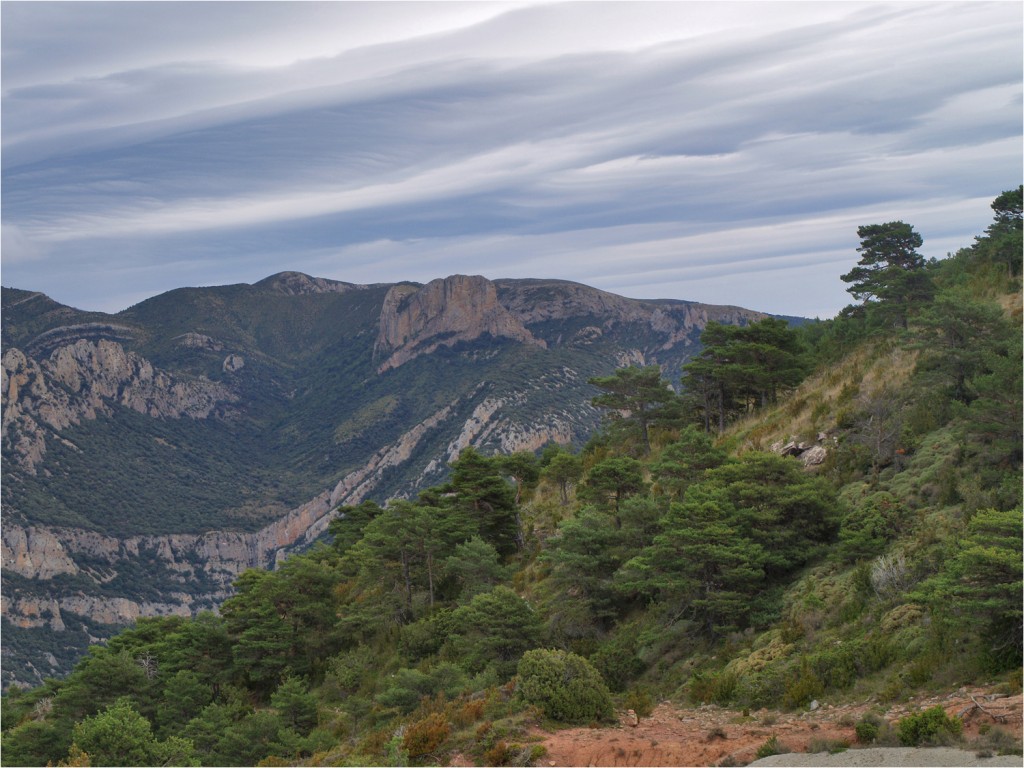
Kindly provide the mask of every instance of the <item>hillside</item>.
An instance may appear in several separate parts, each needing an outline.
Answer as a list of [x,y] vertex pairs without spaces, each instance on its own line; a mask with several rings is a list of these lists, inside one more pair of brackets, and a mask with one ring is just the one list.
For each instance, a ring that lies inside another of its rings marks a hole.
[[587,380],[625,363],[658,364],[674,372],[700,348],[700,333],[709,320],[739,324],[764,317],[755,311],[678,301],[636,301],[568,282],[454,276],[424,284],[356,285],[288,272],[248,285],[177,289],[113,315],[78,311],[38,293],[3,288],[3,681],[40,682],[46,675],[66,673],[90,642],[147,615],[188,615],[219,605],[246,567],[267,567],[321,536],[339,506],[409,495],[444,479],[452,461],[467,444],[491,451],[535,450],[550,442],[583,444],[600,421]]
[[[323,541],[267,570],[244,571],[218,614],[144,618],[89,653],[66,679],[6,694],[3,711],[4,764],[417,765],[518,765],[574,762],[628,764],[644,733],[652,759],[737,764],[795,747],[832,752],[853,747],[955,746],[990,755],[1021,755],[1022,625],[1022,188],[995,198],[995,222],[972,244],[939,263],[919,257],[920,237],[903,221],[862,227],[860,258],[843,278],[858,301],[833,320],[794,328],[772,318],[705,324],[675,390],[663,367],[630,363],[589,376],[583,405],[601,417],[601,427],[578,451],[551,443],[539,451],[493,451],[479,437],[450,459],[450,474],[411,497],[343,502]],[[463,312],[440,338],[416,332],[460,278],[421,296],[403,284],[385,301],[369,364],[386,377],[446,348],[488,357],[464,340]],[[559,350],[567,338],[605,339],[615,331],[588,325],[555,333],[540,314],[527,323],[504,284],[476,292],[469,313],[523,355]],[[703,729],[700,755],[688,750]],[[587,725],[591,737],[561,728]],[[551,305],[577,301],[563,292]]]

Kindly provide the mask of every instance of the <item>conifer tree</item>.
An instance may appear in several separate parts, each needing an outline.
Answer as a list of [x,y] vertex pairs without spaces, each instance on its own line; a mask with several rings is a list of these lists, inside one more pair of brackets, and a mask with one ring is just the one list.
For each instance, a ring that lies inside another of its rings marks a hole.
[[866,305],[878,309],[891,318],[893,325],[908,328],[908,319],[913,309],[929,298],[932,292],[930,280],[925,270],[925,259],[917,250],[923,243],[923,239],[910,225],[900,221],[862,226],[857,229],[862,245],[857,249],[861,256],[857,266],[840,278],[851,285],[847,291]]

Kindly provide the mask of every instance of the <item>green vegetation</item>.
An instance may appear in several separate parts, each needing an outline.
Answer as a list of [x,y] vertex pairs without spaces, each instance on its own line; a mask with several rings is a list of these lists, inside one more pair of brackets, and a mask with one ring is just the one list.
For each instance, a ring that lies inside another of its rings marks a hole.
[[[345,508],[325,541],[270,572],[247,571],[218,615],[145,619],[89,653],[66,679],[7,693],[3,703],[3,760],[7,765],[192,762],[216,765],[445,765],[456,752],[487,765],[530,764],[542,756],[527,735],[533,724],[600,722],[626,706],[640,713],[662,698],[753,708],[805,708],[815,699],[875,696],[883,705],[925,691],[996,682],[1019,692],[1022,661],[1020,191],[996,198],[996,223],[974,244],[940,263],[884,256],[892,245],[865,239],[894,235],[915,248],[912,229],[890,225],[862,229],[863,246],[883,252],[854,281],[867,301],[830,321],[792,330],[770,321],[735,331],[709,326],[706,356],[686,372],[683,394],[671,398],[658,370],[631,369],[599,381],[595,405],[617,414],[578,452],[551,446],[537,458],[463,450],[446,481],[409,498]],[[957,739],[960,724],[938,708],[909,715],[893,727],[871,714],[855,726],[859,743],[935,744]],[[827,456],[814,468],[765,449],[774,444],[820,442]],[[984,749],[1018,749],[996,733]],[[786,749],[771,736],[758,756]],[[384,415],[379,396],[358,406]],[[897,287],[906,278],[915,291],[910,301]],[[817,747],[831,752],[845,745],[822,740]]]
[[684,375],[682,382],[684,393],[681,405],[691,413],[691,420],[702,424],[707,432],[714,427],[721,433],[728,422],[767,404],[776,402],[780,394],[796,386],[806,374],[806,363],[802,356],[797,331],[780,319],[766,319],[746,326],[730,326],[709,322],[701,336],[703,351],[683,367]]
[[613,712],[611,695],[599,673],[586,659],[569,652],[538,649],[526,652],[519,661],[517,671],[518,681],[517,692],[524,702],[539,706],[545,715],[555,720],[570,723],[584,723],[611,719]]
[[962,722],[955,718],[950,718],[941,706],[937,705],[928,709],[901,719],[897,725],[897,731],[901,743],[906,746],[918,746],[924,744],[936,744],[939,739],[959,736],[962,731]]

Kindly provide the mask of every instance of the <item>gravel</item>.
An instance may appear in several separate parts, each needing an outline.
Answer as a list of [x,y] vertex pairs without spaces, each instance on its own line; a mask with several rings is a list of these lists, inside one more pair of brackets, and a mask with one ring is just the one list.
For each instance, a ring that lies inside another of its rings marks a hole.
[[801,766],[842,767],[873,766],[898,768],[919,766],[952,767],[995,766],[1012,766],[1022,768],[1022,756],[1013,755],[978,758],[975,752],[951,748],[868,748],[863,749],[851,749],[837,754],[819,753],[814,754],[796,753],[774,755],[752,762],[749,766]]

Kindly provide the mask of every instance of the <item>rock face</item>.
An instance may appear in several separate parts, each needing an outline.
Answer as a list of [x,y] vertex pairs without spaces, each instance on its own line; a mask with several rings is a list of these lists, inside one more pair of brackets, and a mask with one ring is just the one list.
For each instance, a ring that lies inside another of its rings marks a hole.
[[186,534],[116,537],[82,529],[39,526],[23,527],[13,523],[5,523],[2,529],[0,555],[7,570],[29,579],[49,580],[60,574],[89,573],[89,569],[81,566],[80,561],[101,562],[114,567],[120,562],[147,554],[171,570],[189,576],[201,573],[219,580],[224,588],[246,568],[264,568],[272,566],[282,550],[310,543],[325,531],[333,515],[327,492],[291,511],[275,522],[253,533],[214,531],[202,534]]
[[[34,583],[6,588],[0,612],[12,625],[23,629],[44,627],[54,632],[63,632],[70,616],[87,619],[89,623],[115,626],[129,624],[143,616],[190,615],[202,609],[213,609],[231,594],[231,584],[246,568],[271,568],[293,548],[306,546],[323,533],[335,514],[326,492],[255,533],[215,531],[204,534],[185,534],[120,538],[82,529],[4,524],[0,538],[0,554],[5,570]],[[117,596],[104,587],[124,570],[130,573],[142,562],[148,570],[165,574],[157,594]],[[73,588],[64,583],[45,585],[61,575],[77,576]],[[4,684],[13,682],[5,673]]]
[[79,339],[73,343],[57,347],[41,364],[16,348],[6,350],[0,360],[0,389],[4,396],[2,420],[4,450],[12,454],[25,470],[32,474],[45,454],[47,437],[71,425],[94,419],[99,415],[110,415],[114,404],[157,418],[180,418],[205,419],[216,413],[224,414],[238,397],[224,386],[204,379],[182,379],[160,370],[135,353],[127,351],[120,343],[104,339],[97,341]]
[[381,314],[374,356],[383,360],[378,367],[379,373],[395,368],[413,358],[433,351],[442,345],[451,347],[460,342],[474,340],[486,334],[496,338],[505,338],[544,347],[545,343],[533,337],[520,321],[499,303],[495,284],[480,276],[456,276],[435,280],[420,288],[407,284],[396,285],[387,294]]
[[[382,309],[374,355],[379,362],[378,373],[383,373],[442,346],[451,346],[487,335],[542,347],[566,343],[586,345],[616,327],[635,325],[646,329],[659,339],[650,352],[669,350],[678,345],[693,345],[694,337],[710,320],[733,324],[760,320],[768,315],[736,307],[722,307],[689,302],[633,300],[574,283],[562,281],[518,280],[490,281],[480,276],[455,275],[423,285],[399,284],[389,290]],[[531,327],[583,317],[599,318],[601,325],[584,328],[569,339],[560,335],[546,340]],[[620,364],[645,364],[645,354],[639,350],[627,351]]]
[[703,329],[709,320],[730,324],[756,321],[765,318],[765,314],[737,307],[709,305],[692,302],[635,300],[602,291],[580,284],[562,281],[520,280],[498,280],[496,284],[501,304],[527,327],[540,323],[578,317],[591,317],[600,319],[600,325],[586,328],[579,332],[579,340],[593,339],[618,325],[631,324],[647,328],[659,338],[658,350],[667,350],[678,344],[688,345],[693,343],[693,331]]

